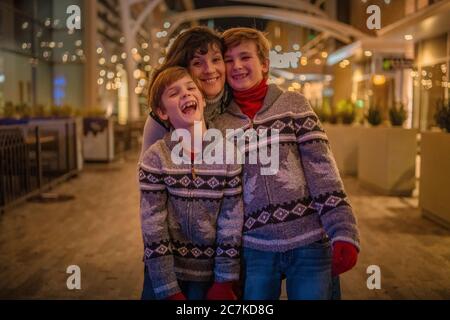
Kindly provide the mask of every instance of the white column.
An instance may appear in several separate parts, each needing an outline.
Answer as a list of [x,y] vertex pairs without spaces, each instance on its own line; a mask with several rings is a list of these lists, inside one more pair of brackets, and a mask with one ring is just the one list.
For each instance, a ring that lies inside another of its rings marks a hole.
[[97,78],[98,74],[97,65],[96,47],[97,39],[97,5],[96,1],[88,0],[84,0],[83,4],[85,9],[85,28],[83,31],[83,45],[87,62],[84,65],[84,94],[83,109],[92,109],[98,107],[98,89]]
[[136,64],[133,59],[131,51],[135,44],[135,37],[132,32],[131,24],[130,9],[130,4],[128,0],[120,0],[120,9],[122,29],[125,39],[124,47],[127,55],[127,59],[125,61],[125,68],[127,75],[128,99],[128,104],[129,116],[130,120],[134,120],[138,119],[140,115],[139,112],[138,98],[134,90],[135,90],[137,83],[133,76],[133,72],[136,68]]

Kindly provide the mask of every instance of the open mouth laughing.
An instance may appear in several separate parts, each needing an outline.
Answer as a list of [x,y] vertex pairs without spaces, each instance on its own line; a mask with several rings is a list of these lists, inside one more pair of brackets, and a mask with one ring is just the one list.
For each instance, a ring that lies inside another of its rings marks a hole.
[[186,102],[182,105],[181,106],[181,112],[186,115],[192,115],[197,109],[198,105],[197,101],[193,100],[191,100]]

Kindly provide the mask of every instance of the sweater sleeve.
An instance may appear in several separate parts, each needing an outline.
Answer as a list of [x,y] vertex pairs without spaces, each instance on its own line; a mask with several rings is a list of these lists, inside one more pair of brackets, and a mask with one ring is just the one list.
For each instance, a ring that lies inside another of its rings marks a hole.
[[154,118],[155,116],[148,116],[145,123],[143,131],[143,138],[140,156],[139,159],[141,161],[147,149],[157,141],[163,138],[168,131],[165,127]]
[[243,216],[242,181],[241,174],[242,170],[240,165],[229,165],[228,167],[224,190],[224,196],[217,221],[216,252],[214,273],[216,282],[221,282],[234,281],[239,279],[240,265],[240,251],[242,238]]
[[322,223],[327,233],[333,242],[338,241],[343,241],[351,243],[359,249],[360,245],[356,219],[344,189],[343,183],[341,178],[333,155],[330,148],[327,136],[321,124],[319,119],[312,109],[307,100],[303,95],[293,94],[295,108],[294,121],[296,136],[302,164],[309,192],[316,208],[321,218]]
[[146,265],[154,292],[156,299],[163,299],[168,297],[181,291],[177,281],[174,269],[174,261],[171,249],[170,237],[168,231],[167,212],[167,193],[164,181],[164,177],[161,171],[161,166],[155,145],[145,153],[142,161],[139,165],[140,199],[140,211],[141,225],[144,244],[144,256],[143,260]]

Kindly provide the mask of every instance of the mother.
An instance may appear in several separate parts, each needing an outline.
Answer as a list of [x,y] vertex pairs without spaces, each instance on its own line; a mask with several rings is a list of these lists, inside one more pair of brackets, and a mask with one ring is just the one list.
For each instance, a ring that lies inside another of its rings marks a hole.
[[[154,73],[152,78],[155,79],[158,73],[169,67],[176,66],[181,66],[187,68],[194,79],[198,81],[199,86],[205,95],[206,101],[206,107],[204,112],[204,116],[207,123],[223,112],[231,99],[231,93],[225,84],[226,79],[225,70],[225,64],[223,58],[224,48],[219,34],[207,27],[201,26],[197,26],[189,29],[177,37],[171,46],[166,56],[166,60],[162,66]],[[144,153],[153,143],[162,138],[169,130],[167,124],[160,120],[156,114],[151,111],[146,121],[143,134],[143,140],[140,159]]]

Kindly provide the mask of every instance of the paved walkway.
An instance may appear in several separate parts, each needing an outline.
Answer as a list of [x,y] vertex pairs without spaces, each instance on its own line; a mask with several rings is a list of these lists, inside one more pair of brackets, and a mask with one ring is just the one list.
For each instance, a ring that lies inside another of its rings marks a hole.
[[[143,279],[142,248],[138,207],[139,195],[134,178],[137,156],[128,156],[128,158],[111,164],[88,165],[80,176],[57,187],[54,192],[75,195],[75,200],[57,203],[26,203],[0,216],[0,298],[39,299],[139,299]],[[362,250],[357,267],[342,277],[343,299],[450,299],[450,231],[422,218],[417,207],[417,199],[380,196],[360,187],[355,178],[345,178],[345,184],[357,216],[362,237]],[[78,265],[81,269],[81,290],[68,290],[66,284],[67,277],[66,268],[70,265]],[[381,290],[369,290],[366,285],[367,274],[366,270],[369,265],[378,265],[381,269]]]

